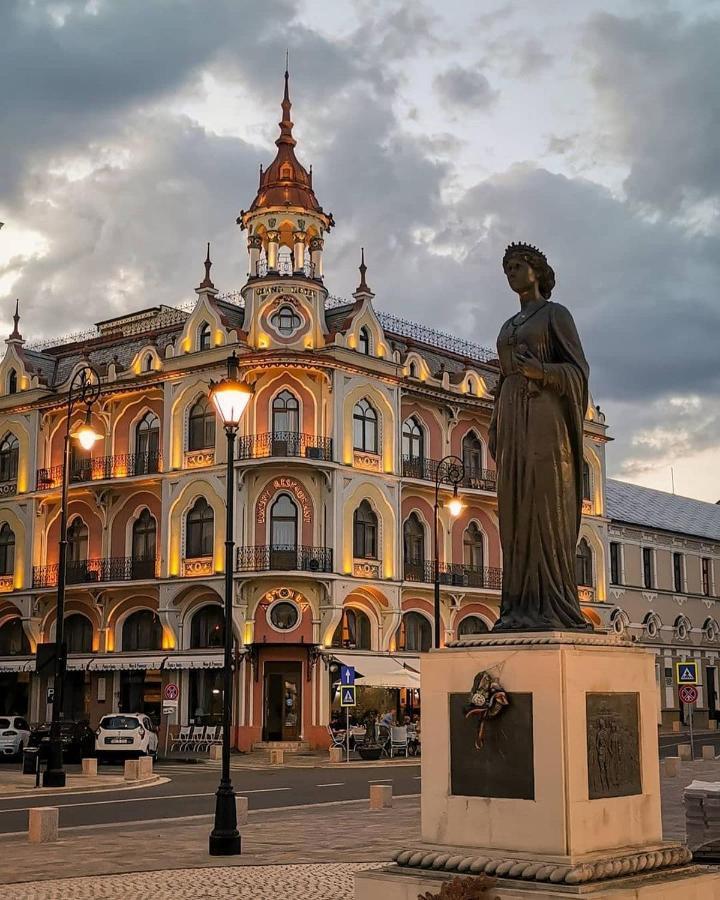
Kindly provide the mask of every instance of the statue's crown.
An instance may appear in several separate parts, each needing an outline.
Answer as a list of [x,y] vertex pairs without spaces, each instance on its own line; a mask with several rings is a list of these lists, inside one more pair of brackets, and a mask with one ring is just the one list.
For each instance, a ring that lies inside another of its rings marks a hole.
[[523,242],[512,242],[505,250],[504,259],[515,253],[523,254],[524,253],[529,253],[538,256],[547,264],[547,259],[544,253],[534,246]]

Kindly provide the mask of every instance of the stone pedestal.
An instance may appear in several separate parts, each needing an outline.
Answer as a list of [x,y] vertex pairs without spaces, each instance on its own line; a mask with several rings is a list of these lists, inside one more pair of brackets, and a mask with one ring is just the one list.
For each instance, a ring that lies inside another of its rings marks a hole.
[[[356,876],[356,898],[416,898],[420,888],[436,892],[449,875],[486,873],[499,879],[492,892],[499,897],[592,895],[617,897],[720,898],[720,874],[689,865],[692,856],[685,846],[662,841],[654,656],[614,635],[597,634],[527,633],[457,642],[423,656],[421,677],[423,720],[422,786],[422,845],[397,852],[397,866]],[[481,748],[475,747],[477,719],[463,715],[476,674],[487,670],[506,690],[510,706],[485,724]],[[596,884],[606,891],[611,878],[613,894],[596,893]],[[660,870],[664,870],[662,895],[657,893]]]

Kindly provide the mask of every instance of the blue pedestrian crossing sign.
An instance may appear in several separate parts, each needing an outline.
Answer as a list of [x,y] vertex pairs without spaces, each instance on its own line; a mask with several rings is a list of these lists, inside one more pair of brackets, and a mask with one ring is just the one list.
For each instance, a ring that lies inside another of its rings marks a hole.
[[356,705],[356,688],[354,684],[353,685],[341,687],[341,695],[340,699],[341,707],[350,707]]
[[351,666],[341,665],[340,670],[340,682],[342,686],[353,686],[355,683],[355,668]]
[[688,662],[676,662],[676,671],[677,683],[680,685],[698,685],[698,679],[697,662],[693,661]]

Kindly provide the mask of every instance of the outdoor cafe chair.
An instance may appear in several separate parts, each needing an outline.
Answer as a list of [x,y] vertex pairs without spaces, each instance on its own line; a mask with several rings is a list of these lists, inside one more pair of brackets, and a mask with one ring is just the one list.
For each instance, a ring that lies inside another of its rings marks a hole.
[[377,739],[382,748],[382,752],[386,757],[390,758],[389,748],[391,747],[391,734],[390,727],[380,723],[377,728]]
[[178,747],[182,750],[184,745],[186,745],[190,738],[191,730],[191,726],[182,726],[179,730],[178,734],[172,738],[172,741],[170,747],[170,752],[173,752]]
[[206,726],[193,726],[193,728],[189,739],[186,744],[184,749],[187,751],[198,752],[203,742]]
[[220,726],[206,726],[205,732],[198,746],[198,750],[206,752],[209,751],[210,745],[216,742],[218,733]]
[[408,731],[407,726],[392,726],[390,729],[390,755],[391,759],[395,754],[403,753],[407,758],[408,754]]
[[352,726],[350,732],[351,744],[354,749],[363,744],[366,736],[366,728],[361,726]]
[[345,730],[334,731],[328,724],[327,730],[332,742],[332,747],[345,747],[346,734]]

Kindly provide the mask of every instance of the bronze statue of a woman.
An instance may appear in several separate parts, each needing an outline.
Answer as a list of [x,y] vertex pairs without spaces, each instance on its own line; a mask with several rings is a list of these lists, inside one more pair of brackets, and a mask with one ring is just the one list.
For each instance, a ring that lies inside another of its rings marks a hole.
[[565,307],[549,301],[556,278],[544,254],[528,244],[510,244],[502,262],[511,289],[519,295],[521,309],[502,326],[497,342],[501,373],[489,435],[490,452],[496,460],[500,534],[503,553],[503,578],[500,617],[493,631],[593,630],[580,611],[574,565],[582,508],[583,424],[588,401],[588,366],[572,316]]

